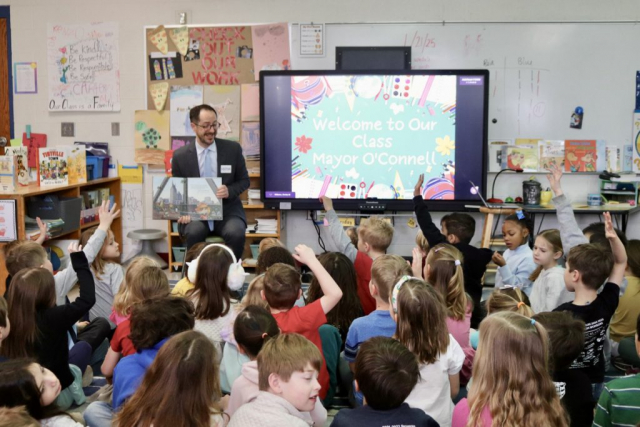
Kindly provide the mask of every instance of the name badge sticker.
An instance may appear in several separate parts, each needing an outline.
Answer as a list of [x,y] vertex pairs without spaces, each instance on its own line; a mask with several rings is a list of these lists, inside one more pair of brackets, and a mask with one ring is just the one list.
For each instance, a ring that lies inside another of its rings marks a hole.
[[230,165],[222,165],[221,168],[221,173],[231,173],[232,171],[232,166]]

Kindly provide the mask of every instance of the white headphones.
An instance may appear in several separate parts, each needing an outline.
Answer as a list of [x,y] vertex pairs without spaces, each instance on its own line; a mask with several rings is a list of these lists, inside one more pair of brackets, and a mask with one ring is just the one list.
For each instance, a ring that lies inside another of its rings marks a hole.
[[197,258],[192,261],[187,263],[188,267],[188,280],[192,283],[196,283],[196,274],[197,272],[199,259],[205,251],[213,247],[219,247],[223,248],[231,255],[233,262],[229,267],[227,278],[227,282],[230,290],[236,291],[243,287],[245,276],[249,275],[243,269],[241,260],[237,260],[233,252],[229,247],[221,244],[214,243],[205,247]]

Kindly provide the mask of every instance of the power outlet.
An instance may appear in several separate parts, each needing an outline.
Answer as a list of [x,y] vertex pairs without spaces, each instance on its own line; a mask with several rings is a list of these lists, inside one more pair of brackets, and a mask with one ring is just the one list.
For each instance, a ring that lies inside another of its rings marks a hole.
[[70,122],[62,122],[61,125],[61,136],[64,137],[74,137],[75,135],[75,128],[74,123]]

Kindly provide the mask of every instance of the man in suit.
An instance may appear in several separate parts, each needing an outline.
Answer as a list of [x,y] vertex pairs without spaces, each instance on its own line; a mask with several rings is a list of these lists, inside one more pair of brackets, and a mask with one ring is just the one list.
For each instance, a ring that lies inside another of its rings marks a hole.
[[178,220],[180,232],[186,239],[187,248],[203,240],[210,235],[217,235],[223,238],[226,244],[231,248],[238,259],[242,256],[245,242],[246,216],[239,196],[249,187],[250,182],[241,146],[236,142],[215,138],[219,127],[215,110],[208,105],[204,104],[195,107],[190,110],[191,127],[196,135],[196,142],[182,147],[174,152],[172,162],[172,177],[220,177],[223,184],[218,188],[216,196],[223,201],[223,219],[219,221],[191,221],[190,216],[183,216]]

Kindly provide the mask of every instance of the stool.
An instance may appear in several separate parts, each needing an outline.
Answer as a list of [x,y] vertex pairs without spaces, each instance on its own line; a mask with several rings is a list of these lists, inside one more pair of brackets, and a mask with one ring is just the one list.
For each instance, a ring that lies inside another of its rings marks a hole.
[[492,239],[494,216],[497,215],[503,215],[507,216],[515,213],[516,209],[506,208],[494,208],[480,207],[479,211],[485,214],[485,218],[483,230],[481,240],[481,248],[489,248]]
[[225,242],[223,238],[219,236],[210,236],[205,239],[206,244],[207,243],[212,243],[225,244]]
[[141,229],[130,231],[127,235],[127,237],[133,240],[138,240],[142,241],[142,247],[139,253],[132,257],[125,265],[138,256],[146,256],[156,261],[161,269],[167,268],[168,264],[155,252],[152,246],[152,240],[165,239],[167,235],[165,231],[154,229]]

